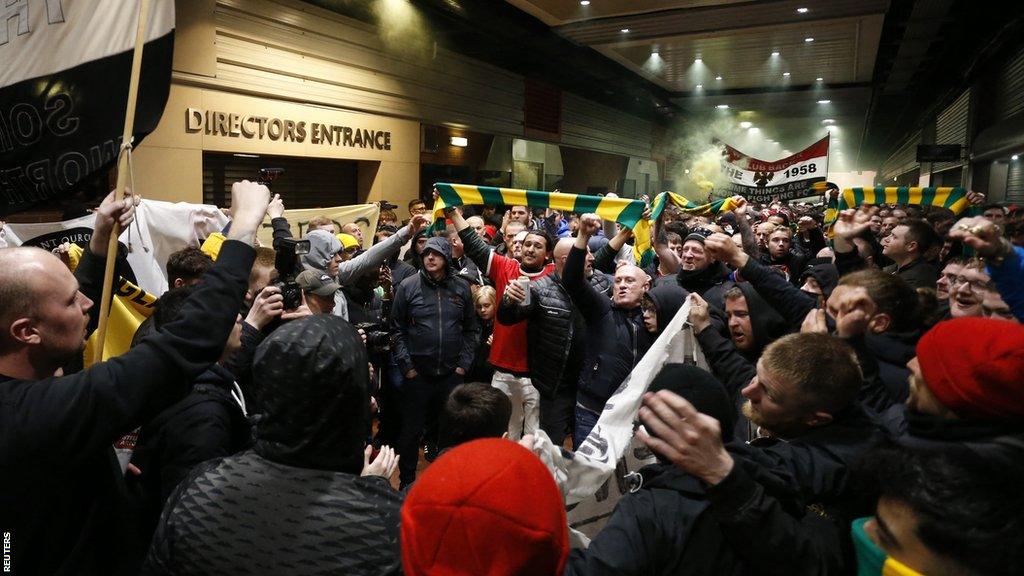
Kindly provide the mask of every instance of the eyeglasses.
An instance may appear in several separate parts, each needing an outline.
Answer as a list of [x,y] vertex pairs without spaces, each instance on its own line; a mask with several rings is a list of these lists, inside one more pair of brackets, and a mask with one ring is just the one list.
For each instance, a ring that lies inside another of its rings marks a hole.
[[992,289],[992,285],[991,281],[975,280],[971,280],[961,275],[957,275],[951,282],[952,286],[955,287],[966,285],[970,287],[972,291],[978,292],[991,291]]

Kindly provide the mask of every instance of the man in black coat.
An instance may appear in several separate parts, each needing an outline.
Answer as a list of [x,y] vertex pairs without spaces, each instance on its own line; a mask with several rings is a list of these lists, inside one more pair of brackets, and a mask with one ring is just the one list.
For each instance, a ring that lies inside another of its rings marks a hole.
[[584,279],[584,271],[589,239],[600,227],[600,220],[595,214],[586,214],[581,217],[579,233],[567,258],[564,270],[563,285],[586,322],[586,353],[578,384],[574,446],[578,447],[596,424],[607,401],[648,350],[655,338],[644,327],[641,305],[643,297],[650,286],[650,277],[637,266],[623,265],[616,270],[613,294],[610,300],[601,294]]
[[429,238],[422,253],[422,265],[418,274],[405,280],[396,292],[391,319],[392,342],[396,361],[405,378],[401,391],[402,419],[398,448],[401,457],[400,474],[403,485],[411,484],[415,480],[419,442],[425,422],[437,417],[446,398],[472,366],[480,330],[474,309],[472,294],[466,281],[454,275],[451,263],[451,243],[443,237]]
[[400,565],[398,542],[401,496],[387,483],[394,466],[378,475],[360,476],[369,473],[363,444],[370,416],[367,353],[355,328],[345,320],[327,313],[292,321],[275,330],[257,349],[253,364],[253,394],[264,411],[257,425],[255,448],[228,457],[212,460],[196,468],[169,498],[152,543],[143,574],[236,574],[341,573],[353,576],[395,573]]
[[697,411],[689,402],[666,390],[645,397],[639,416],[649,434],[640,438],[658,455],[703,482],[711,511],[730,545],[728,551],[766,574],[820,574],[843,573],[844,566],[852,565],[849,522],[869,510],[869,505],[851,485],[851,469],[882,437],[876,423],[864,413],[856,399],[862,376],[853,351],[838,338],[817,334],[793,334],[771,344],[758,364],[757,373],[742,393],[747,400],[742,412],[753,425],[757,440],[748,444],[738,438],[726,444],[722,442],[721,424],[712,417]]
[[[91,242],[77,270],[79,282],[55,256],[32,247],[0,250],[0,470],[0,508],[3,512],[4,531],[11,534],[12,570],[27,574],[109,574],[118,570],[117,519],[121,475],[111,444],[187,394],[188,384],[217,360],[232,329],[244,295],[255,254],[252,244],[270,197],[267,187],[243,181],[232,186],[233,224],[215,265],[185,304],[181,316],[121,356],[94,365],[80,373],[56,377],[55,372],[71,358],[82,353],[90,309],[100,297],[107,242],[115,221],[126,227],[132,219],[131,198],[117,204],[111,195],[100,205]],[[79,286],[92,288],[88,294],[79,291]]]

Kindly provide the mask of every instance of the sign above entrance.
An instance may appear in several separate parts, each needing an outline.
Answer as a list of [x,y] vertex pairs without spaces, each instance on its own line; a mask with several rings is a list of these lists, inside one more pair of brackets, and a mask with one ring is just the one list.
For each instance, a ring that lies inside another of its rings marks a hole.
[[186,132],[193,133],[202,132],[207,135],[260,140],[303,143],[308,142],[317,145],[382,150],[391,150],[391,132],[348,126],[262,116],[240,114],[209,110],[205,111],[194,108],[186,108]]

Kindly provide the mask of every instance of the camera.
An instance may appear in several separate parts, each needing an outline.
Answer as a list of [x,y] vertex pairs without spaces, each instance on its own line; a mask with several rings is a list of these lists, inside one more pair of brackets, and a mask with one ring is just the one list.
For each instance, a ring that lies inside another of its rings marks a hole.
[[284,309],[289,310],[294,310],[302,304],[302,291],[295,278],[299,270],[298,257],[303,254],[309,254],[310,244],[309,240],[298,240],[287,238],[281,238],[275,244],[276,255],[275,260],[275,267],[278,272],[278,279],[273,285],[280,289],[283,299]]
[[355,328],[363,330],[366,337],[366,347],[369,353],[382,353],[390,350],[390,334],[381,323],[369,322],[355,324]]
[[398,209],[398,206],[386,200],[382,199],[379,203],[380,210],[394,210]]
[[260,168],[257,183],[269,186],[272,182],[284,174],[285,170],[282,168]]

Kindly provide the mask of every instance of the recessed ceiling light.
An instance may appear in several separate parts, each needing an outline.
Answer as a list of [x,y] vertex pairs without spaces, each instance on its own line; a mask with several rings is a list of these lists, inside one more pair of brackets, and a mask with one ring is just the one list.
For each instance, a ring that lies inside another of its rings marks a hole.
[[698,84],[694,87],[698,90],[700,90],[704,87],[703,86],[702,84]]
[[724,78],[720,75],[717,75],[715,79],[719,81],[720,81]]
[[812,37],[807,37],[804,39],[805,43],[810,43],[814,41],[814,38]]
[[699,64],[702,63],[702,58],[700,57],[696,57],[694,61],[695,64]]
[[630,29],[628,28],[624,28],[620,30],[623,33],[629,33],[630,31]]
[[800,7],[796,9],[797,12],[803,14],[809,12],[809,9],[805,7]]
[[749,133],[759,133],[760,131],[761,130],[757,127],[751,126],[748,130]]
[[715,107],[718,109],[728,109],[730,105],[726,104],[720,104]]
[[580,0],[580,5],[582,6],[586,6],[590,5],[590,0]]
[[834,124],[836,120],[832,119],[825,119],[821,121],[824,124]]
[[752,123],[747,121],[743,121],[745,122],[740,122],[739,126],[743,129],[748,129],[752,127]]
[[784,77],[788,77],[790,76],[790,72],[784,72],[783,75]]
[[817,77],[816,80],[818,82],[822,82],[823,80],[823,78],[821,77]]
[[781,54],[777,51],[773,51],[771,54],[772,57],[777,57]]
[[819,104],[830,104],[831,102],[831,100],[827,99],[817,100],[818,105]]
[[1012,157],[1011,155],[1011,160],[1013,160],[1015,161],[1019,159],[1019,155],[1013,155]]

